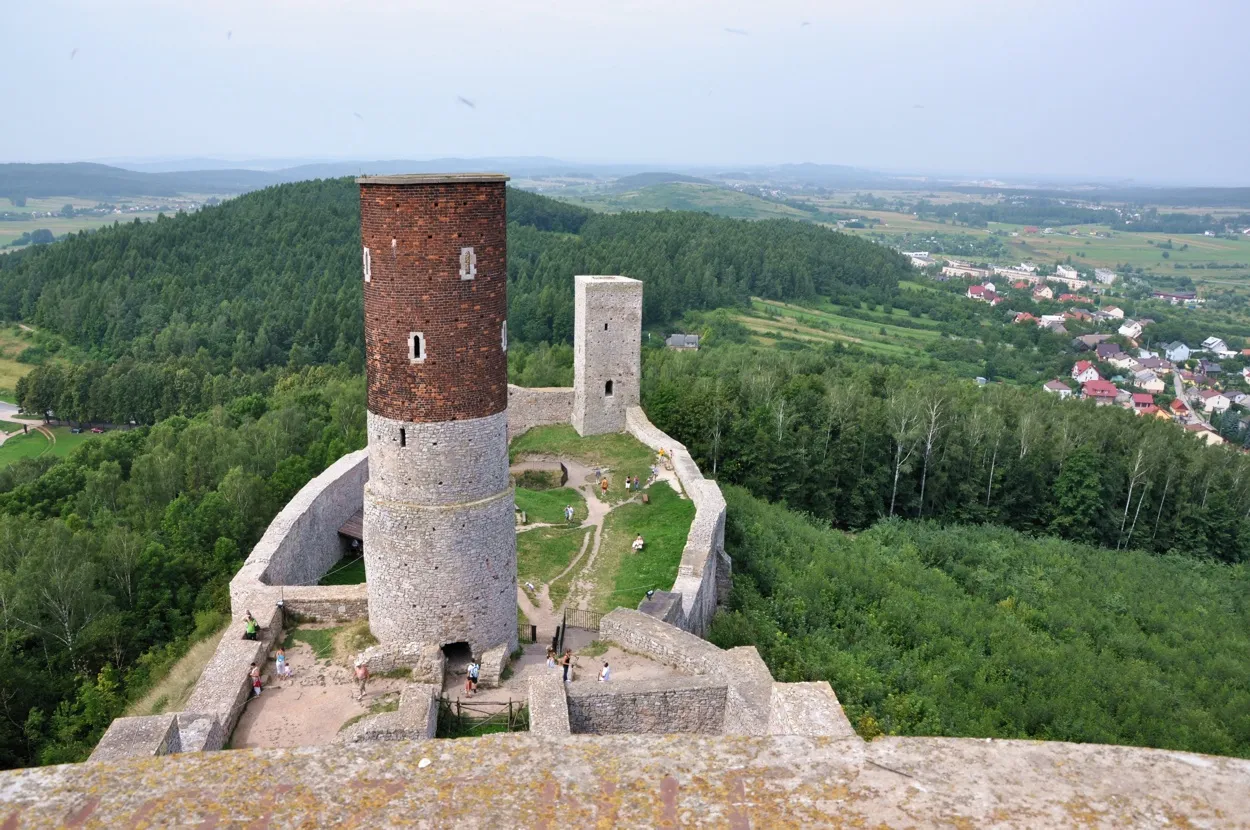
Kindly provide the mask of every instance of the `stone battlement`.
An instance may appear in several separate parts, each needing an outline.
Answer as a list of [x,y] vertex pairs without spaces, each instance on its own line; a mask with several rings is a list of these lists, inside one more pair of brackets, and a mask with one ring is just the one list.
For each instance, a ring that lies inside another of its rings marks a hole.
[[546,738],[533,733],[439,742],[386,741],[282,750],[246,750],[37,768],[0,773],[0,817],[6,830],[67,826],[94,828],[193,826],[347,827],[365,815],[379,827],[565,827],[618,826],[809,827],[832,826],[1060,828],[1075,827],[1250,827],[1250,761],[1151,749],[1042,742],[939,738],[882,738],[871,742],[790,736],[613,735]]

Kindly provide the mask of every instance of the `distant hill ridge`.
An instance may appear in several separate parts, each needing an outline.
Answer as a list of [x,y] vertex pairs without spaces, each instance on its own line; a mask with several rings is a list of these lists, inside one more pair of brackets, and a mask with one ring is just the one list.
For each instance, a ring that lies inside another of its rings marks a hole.
[[627,191],[659,184],[678,183],[691,183],[711,185],[716,184],[708,179],[683,174],[667,172],[647,172],[621,177],[614,182],[611,189],[615,191]]

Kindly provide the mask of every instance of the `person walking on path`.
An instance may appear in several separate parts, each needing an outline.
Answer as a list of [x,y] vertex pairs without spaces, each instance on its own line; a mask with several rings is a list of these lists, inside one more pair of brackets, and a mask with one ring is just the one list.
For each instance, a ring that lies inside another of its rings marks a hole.
[[369,678],[369,671],[364,659],[358,659],[355,663],[354,676],[358,686],[357,699],[363,700],[365,696],[367,682]]
[[253,697],[259,697],[262,691],[261,671],[256,662],[252,662],[249,673],[251,680],[253,692]]
[[278,648],[275,660],[277,677],[284,679],[291,677],[292,672],[286,658],[284,648],[280,647]]
[[609,663],[605,661],[598,678],[600,682],[609,682],[611,673]]
[[609,482],[607,477],[605,477],[601,480],[600,485],[602,494],[606,497],[609,487]]
[[476,693],[480,671],[480,663],[471,659],[468,667],[468,671],[466,683],[466,689],[467,695],[471,697]]
[[570,503],[564,508],[565,520],[570,523],[573,521],[574,513],[574,509]]
[[546,651],[546,664],[548,669],[554,669],[556,666],[556,654],[555,649],[549,646]]
[[561,664],[563,672],[563,681],[566,683],[570,682],[570,674],[572,659],[572,653],[571,649],[566,648],[565,652],[561,659]]

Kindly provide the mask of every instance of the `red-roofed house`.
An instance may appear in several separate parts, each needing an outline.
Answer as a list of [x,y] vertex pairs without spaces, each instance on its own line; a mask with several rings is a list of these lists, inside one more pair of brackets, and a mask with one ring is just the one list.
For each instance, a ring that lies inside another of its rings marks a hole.
[[1153,395],[1142,393],[1134,393],[1131,397],[1132,408],[1139,413],[1148,408],[1154,406]]
[[1091,362],[1082,360],[1077,362],[1073,367],[1071,374],[1074,379],[1083,384],[1092,381],[1101,380],[1101,376]]
[[1114,403],[1119,391],[1115,384],[1105,380],[1093,380],[1082,384],[1082,399],[1093,399],[1097,405],[1106,405]]
[[1022,323],[1036,321],[1037,318],[1029,312],[1019,312],[1016,316],[1013,322],[1016,323]]
[[1184,401],[1176,397],[1169,406],[1170,410],[1177,416],[1185,416],[1188,414],[1189,410]]

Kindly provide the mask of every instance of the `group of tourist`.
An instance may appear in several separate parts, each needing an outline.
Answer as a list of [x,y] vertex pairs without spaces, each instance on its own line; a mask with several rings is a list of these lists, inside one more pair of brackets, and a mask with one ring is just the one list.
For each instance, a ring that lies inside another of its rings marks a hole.
[[[288,679],[293,676],[293,672],[283,647],[279,646],[275,656],[275,674],[278,679]],[[250,664],[249,675],[253,697],[259,697],[263,690],[263,676],[261,668],[255,661]],[[249,609],[244,616],[244,640],[258,641],[259,625]]]
[[[568,683],[572,681],[573,654],[571,648],[566,648],[563,654],[557,659],[555,648],[547,647],[546,664],[548,669],[555,669],[558,665],[562,671],[563,682]],[[610,681],[611,671],[608,661],[605,661],[597,679],[601,682]]]

